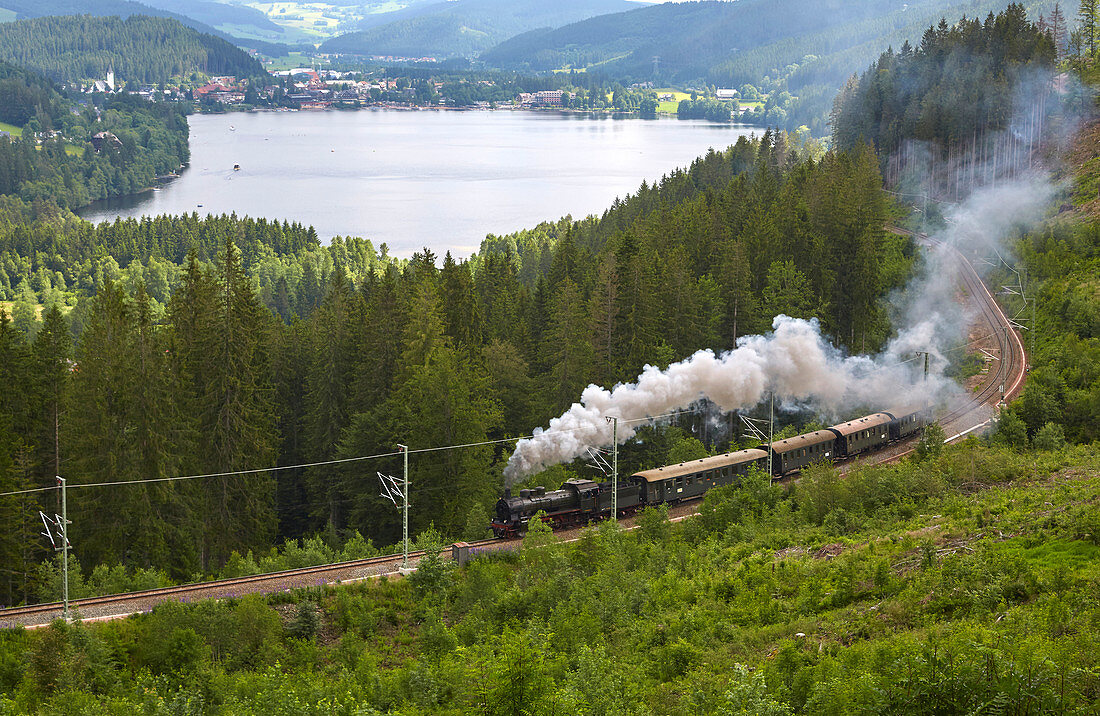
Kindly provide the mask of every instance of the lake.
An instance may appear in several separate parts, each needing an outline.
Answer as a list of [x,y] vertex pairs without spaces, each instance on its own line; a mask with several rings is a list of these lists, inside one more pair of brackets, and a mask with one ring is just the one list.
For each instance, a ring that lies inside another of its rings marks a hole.
[[507,111],[363,111],[246,113],[190,116],[191,164],[180,177],[155,191],[88,207],[78,213],[90,221],[184,213],[231,213],[313,224],[323,241],[335,236],[361,236],[388,246],[392,255],[407,256],[426,245],[441,256],[446,250],[461,258],[477,250],[486,233],[505,234],[569,214],[576,218],[603,211],[617,198],[634,192],[643,180],[652,181],[706,153],[709,148],[722,149],[756,130],[746,126],[671,119],[617,119],[554,113]]

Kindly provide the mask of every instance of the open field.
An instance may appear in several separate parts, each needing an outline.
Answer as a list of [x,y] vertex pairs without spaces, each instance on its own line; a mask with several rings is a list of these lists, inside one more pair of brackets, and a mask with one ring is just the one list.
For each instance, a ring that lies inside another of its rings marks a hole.
[[300,67],[308,67],[316,63],[327,64],[327,60],[311,57],[299,52],[294,52],[284,56],[273,59],[271,63],[265,66],[270,71],[276,71],[287,70]]
[[267,15],[271,21],[283,27],[299,31],[310,37],[327,38],[353,30],[356,22],[361,19],[358,7],[340,6],[323,3],[275,2],[269,3],[253,2],[248,5],[259,10]]
[[22,137],[22,128],[12,125],[0,122],[0,131],[7,132],[14,137]]
[[659,88],[655,90],[658,96],[669,94],[673,95],[673,100],[664,100],[659,102],[657,111],[663,113],[676,113],[679,101],[686,99],[690,99],[690,94],[673,88]]

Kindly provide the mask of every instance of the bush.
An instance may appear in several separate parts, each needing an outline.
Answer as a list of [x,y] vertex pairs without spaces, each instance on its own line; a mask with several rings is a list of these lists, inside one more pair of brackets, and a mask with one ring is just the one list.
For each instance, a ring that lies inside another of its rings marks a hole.
[[1049,422],[1039,429],[1033,440],[1033,445],[1036,449],[1049,451],[1058,450],[1065,446],[1066,440],[1064,430],[1060,424]]
[[321,616],[315,604],[310,601],[302,601],[298,605],[295,617],[288,625],[286,630],[289,635],[299,639],[310,640],[315,636],[321,625]]
[[1027,429],[1026,425],[1020,417],[1012,410],[1004,410],[997,421],[993,436],[995,441],[1015,449],[1021,449],[1026,447],[1028,442]]
[[418,536],[415,547],[425,552],[417,564],[416,571],[409,575],[409,580],[416,594],[422,598],[441,599],[452,585],[453,579],[454,562],[441,556],[445,545],[442,536],[432,525],[425,532]]
[[916,447],[915,451],[918,461],[923,461],[927,459],[937,457],[943,452],[944,442],[946,438],[943,428],[936,421],[926,426]]

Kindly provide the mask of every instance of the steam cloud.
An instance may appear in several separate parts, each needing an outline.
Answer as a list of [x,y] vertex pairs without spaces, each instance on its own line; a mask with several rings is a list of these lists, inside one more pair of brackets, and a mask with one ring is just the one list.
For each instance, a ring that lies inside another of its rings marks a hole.
[[[611,391],[591,384],[568,410],[530,438],[519,441],[504,472],[509,482],[582,455],[589,446],[606,446],[612,442],[612,428],[605,418],[612,415],[619,419],[618,442],[626,442],[648,418],[684,409],[705,397],[726,412],[756,406],[772,392],[780,402],[803,404],[829,416],[864,405],[880,409],[926,403],[953,391],[956,386],[941,374],[947,363],[943,352],[962,337],[968,323],[955,299],[958,289],[956,258],[943,251],[931,251],[926,262],[927,270],[896,298],[904,307],[898,320],[899,333],[880,356],[845,356],[823,338],[817,321],[776,316],[771,334],[741,337],[735,349],[718,355],[706,349],[663,370],[648,365],[634,383],[616,385]],[[1048,204],[1054,188],[1040,175],[977,191],[947,217],[948,227],[938,238],[972,259],[1004,252],[996,246],[1014,227],[1034,221]],[[916,350],[933,353],[932,373],[925,382],[922,363],[910,360]]]

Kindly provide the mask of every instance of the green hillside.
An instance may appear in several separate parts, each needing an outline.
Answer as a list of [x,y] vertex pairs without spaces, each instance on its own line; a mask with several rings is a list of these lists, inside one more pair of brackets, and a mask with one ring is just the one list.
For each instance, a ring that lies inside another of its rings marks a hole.
[[[171,18],[200,32],[214,35],[270,55],[282,55],[288,48],[275,43],[292,42],[294,38],[284,38],[282,29],[270,21],[260,12],[247,7],[225,4],[208,0],[159,0],[149,5],[129,0],[0,0],[0,22],[51,16],[85,15],[126,18],[135,15]],[[225,32],[213,25],[223,26]]]
[[[1001,0],[919,0],[906,4],[881,0],[785,0],[781,1],[743,0],[733,2],[668,3],[594,18],[555,29],[539,29],[514,37],[483,53],[479,58],[490,66],[517,71],[547,71],[564,68],[595,69],[626,82],[652,81],[659,86],[674,84],[739,88],[748,83],[767,91],[787,91],[798,99],[767,119],[770,125],[792,130],[805,123],[817,134],[825,134],[825,118],[834,95],[852,73],[866,68],[887,46],[900,47],[905,40],[916,43],[926,28],[944,17],[983,16],[1004,6]],[[1032,15],[1051,9],[1055,3],[1041,0],[1024,4]]]
[[128,18],[80,16],[35,18],[0,24],[0,59],[31,69],[59,82],[103,77],[111,66],[120,80],[154,83],[197,72],[248,77],[265,75],[262,66],[245,52],[220,38],[198,32],[172,19],[136,15]]
[[[880,0],[785,0],[777,3],[764,0],[742,0],[735,2],[668,3],[594,18],[555,29],[539,29],[513,38],[484,53],[481,58],[491,65],[519,69],[542,70],[599,66],[602,71],[638,80],[654,78],[654,57],[659,57],[655,76],[662,81],[702,80],[728,87],[755,80],[790,64],[833,64],[834,58],[841,64],[828,74],[834,82],[865,66],[897,38],[914,37],[944,16],[983,15],[1004,5],[996,0],[921,0],[905,4]],[[1054,3],[1029,3],[1036,10]]]
[[552,27],[605,13],[621,11],[631,5],[623,0],[562,0],[552,3],[541,0],[457,0],[418,8],[413,15],[328,40],[320,47],[323,52],[375,55],[446,56],[471,55],[490,47],[513,35],[540,27]]

